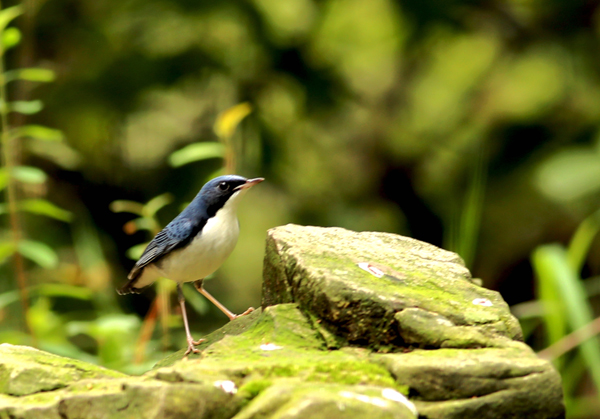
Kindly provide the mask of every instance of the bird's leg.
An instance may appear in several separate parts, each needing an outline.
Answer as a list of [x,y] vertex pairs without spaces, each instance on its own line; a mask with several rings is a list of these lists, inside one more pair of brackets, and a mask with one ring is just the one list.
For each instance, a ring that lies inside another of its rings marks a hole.
[[228,317],[230,321],[248,314],[255,310],[253,307],[248,308],[245,312],[239,315],[234,314],[203,288],[203,279],[194,282],[194,285],[198,292],[199,292],[204,296],[211,302]]
[[197,341],[194,341],[191,335],[188,322],[185,304],[185,301],[181,286],[181,284],[177,283],[178,299],[181,309],[188,346],[184,356],[187,356],[190,352],[197,353],[201,352],[194,345],[198,345],[204,341],[204,338]]

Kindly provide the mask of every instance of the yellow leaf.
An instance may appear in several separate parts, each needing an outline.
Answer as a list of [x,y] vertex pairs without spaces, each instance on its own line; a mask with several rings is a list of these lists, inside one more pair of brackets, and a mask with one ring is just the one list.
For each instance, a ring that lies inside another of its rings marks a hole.
[[218,116],[214,126],[214,130],[218,137],[222,139],[230,138],[241,121],[252,112],[252,106],[247,102],[243,102],[228,109],[220,113]]

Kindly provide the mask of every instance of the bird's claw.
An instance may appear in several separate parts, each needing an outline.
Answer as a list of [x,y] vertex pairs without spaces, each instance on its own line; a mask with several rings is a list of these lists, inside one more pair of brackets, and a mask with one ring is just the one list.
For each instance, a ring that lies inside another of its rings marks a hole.
[[185,356],[186,356],[191,353],[198,353],[202,352],[198,349],[194,347],[198,345],[199,345],[205,341],[205,339],[200,339],[197,341],[191,340],[193,339],[188,339],[188,347],[184,355]]
[[246,311],[240,314],[234,316],[231,320],[233,320],[237,318],[242,317],[249,314],[255,310],[253,307],[249,307]]

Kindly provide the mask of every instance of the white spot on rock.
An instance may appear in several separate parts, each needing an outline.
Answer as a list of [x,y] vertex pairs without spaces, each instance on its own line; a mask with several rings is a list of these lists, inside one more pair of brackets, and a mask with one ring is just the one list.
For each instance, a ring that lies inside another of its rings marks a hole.
[[477,298],[472,301],[472,303],[475,305],[485,306],[488,307],[493,306],[493,304],[489,299],[483,298]]
[[220,380],[214,382],[215,387],[221,388],[221,389],[227,393],[232,394],[236,394],[237,392],[237,388],[234,382],[227,380]]
[[260,349],[266,351],[272,351],[282,349],[282,346],[280,346],[270,343],[266,343],[268,344],[264,344],[260,345]]
[[386,407],[386,401],[378,397],[372,397],[347,391],[340,391],[340,396],[347,398],[355,399],[365,403],[367,403],[381,407]]
[[378,278],[380,278],[384,276],[384,272],[383,271],[367,262],[362,262],[357,264],[359,268],[360,268]]
[[442,317],[438,317],[434,320],[440,325],[445,326],[454,326],[454,323],[447,319]]
[[382,390],[382,396],[387,399],[404,404],[417,418],[418,412],[415,405],[402,394],[395,390],[390,388],[386,388]]

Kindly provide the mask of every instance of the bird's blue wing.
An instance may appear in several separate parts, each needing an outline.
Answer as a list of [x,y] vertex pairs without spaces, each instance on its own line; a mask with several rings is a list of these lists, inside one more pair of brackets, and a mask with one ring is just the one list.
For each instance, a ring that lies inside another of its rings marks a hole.
[[187,218],[182,218],[174,220],[156,235],[152,241],[148,245],[128,276],[129,279],[136,278],[144,267],[156,261],[170,252],[180,247],[184,246],[191,241],[206,222],[197,223]]

